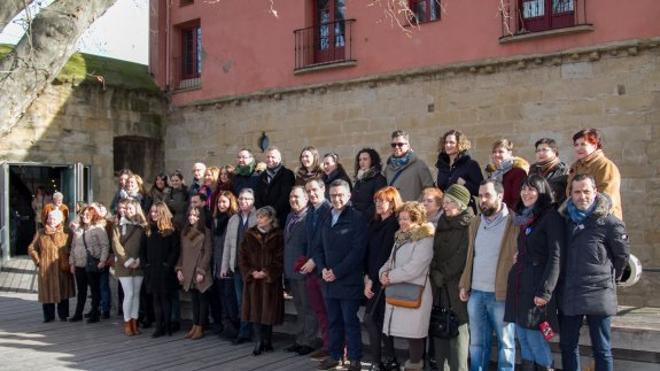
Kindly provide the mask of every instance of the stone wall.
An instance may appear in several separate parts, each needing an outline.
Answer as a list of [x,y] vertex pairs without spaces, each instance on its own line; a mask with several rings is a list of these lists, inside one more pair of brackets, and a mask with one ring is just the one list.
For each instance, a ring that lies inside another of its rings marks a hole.
[[[49,86],[45,91],[33,104],[15,128],[0,141],[0,161],[19,162],[34,162],[52,164],[65,164],[78,162],[92,166],[94,200],[109,203],[116,188],[113,172],[113,138],[121,136],[143,138],[151,143],[162,142],[164,114],[167,110],[167,103],[160,94],[109,87],[103,89],[100,85],[90,84],[75,85],[64,83]],[[145,179],[150,179],[163,168],[162,144],[159,151],[150,151],[151,156],[147,161]]]
[[[352,169],[353,157],[361,147],[372,146],[385,156],[389,153],[389,135],[394,129],[401,128],[410,131],[413,148],[432,167],[436,158],[438,137],[449,128],[461,129],[472,140],[472,154],[483,166],[487,162],[491,143],[498,138],[507,137],[516,144],[515,153],[533,161],[535,140],[544,136],[555,138],[559,142],[561,159],[569,163],[574,160],[571,137],[580,128],[596,127],[603,131],[605,152],[620,168],[623,178],[623,208],[634,252],[647,267],[660,267],[660,236],[656,224],[660,211],[660,49],[658,39],[605,45],[548,55],[539,55],[429,68],[330,84],[277,90],[205,102],[180,108],[168,116],[165,144],[165,162],[168,169],[189,169],[192,163],[199,160],[216,165],[233,163],[237,150],[244,145],[257,149],[258,138],[265,130],[272,144],[281,148],[289,167],[296,167],[299,150],[306,145],[316,145],[322,153],[332,150],[339,153],[346,167]],[[660,299],[654,294],[660,286],[660,273],[646,273],[641,283],[630,289],[620,291],[624,304],[660,306]]]

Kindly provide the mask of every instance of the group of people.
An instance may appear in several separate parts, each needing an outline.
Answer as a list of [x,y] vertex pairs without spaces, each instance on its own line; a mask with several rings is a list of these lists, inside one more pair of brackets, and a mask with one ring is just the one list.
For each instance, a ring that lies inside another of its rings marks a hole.
[[119,188],[108,211],[100,204],[85,205],[69,229],[59,208],[43,207],[44,228],[39,230],[29,250],[39,270],[39,299],[43,304],[45,321],[55,319],[55,303],[61,320],[68,318],[68,299],[74,295],[74,276],[78,294],[77,307],[71,321],[81,320],[89,286],[93,297],[87,322],[98,322],[103,273],[110,266],[121,285],[125,335],[132,336],[155,321],[154,338],[174,332],[180,319],[180,288],[192,299],[193,325],[185,336],[191,339],[202,338],[212,316],[214,329],[232,337],[235,344],[254,341],[253,355],[272,350],[272,327],[283,322],[285,292],[292,297],[297,312],[295,341],[283,350],[318,359],[318,369],[332,369],[346,359],[348,370],[360,370],[362,357],[360,306],[365,305],[364,321],[369,337],[372,370],[398,370],[400,365],[393,347],[396,336],[408,340],[409,359],[403,364],[405,370],[422,370],[426,361],[439,370],[488,370],[493,332],[498,342],[498,370],[515,370],[515,338],[520,343],[522,370],[551,370],[554,366],[548,340],[559,333],[563,370],[579,370],[578,333],[586,315],[597,370],[612,370],[610,323],[617,310],[616,286],[629,256],[628,237],[621,219],[620,174],[615,164],[604,156],[599,131],[585,128],[572,136],[577,160],[569,167],[560,160],[556,141],[545,137],[535,142],[536,160],[533,164],[513,155],[513,144],[505,138],[494,142],[490,162],[484,169],[469,155],[470,143],[464,133],[451,129],[440,138],[435,182],[428,167],[412,148],[406,131],[398,130],[391,134],[391,154],[384,165],[376,150],[367,147],[357,152],[351,177],[333,152],[321,157],[316,147],[303,147],[295,172],[284,166],[279,148],[267,148],[263,163],[258,163],[249,149],[239,150],[235,166],[207,167],[202,163],[193,164],[191,184],[186,186],[182,172],[157,175],[147,193],[141,177],[127,170],[119,173]]

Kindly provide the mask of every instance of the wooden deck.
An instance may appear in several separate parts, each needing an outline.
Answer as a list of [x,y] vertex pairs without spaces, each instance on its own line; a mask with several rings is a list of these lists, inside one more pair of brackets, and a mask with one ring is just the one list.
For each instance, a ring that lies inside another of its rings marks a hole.
[[[121,318],[115,316],[96,324],[59,322],[42,323],[41,305],[36,301],[36,294],[2,292],[0,298],[0,370],[188,370],[294,370],[298,371],[315,370],[317,363],[308,358],[287,353],[282,350],[290,341],[289,335],[274,333],[274,351],[256,357],[251,354],[252,344],[234,345],[213,335],[208,335],[197,341],[183,339],[184,331],[156,339],[151,338],[149,329],[139,336],[127,337],[121,333]],[[74,299],[70,303],[73,311]]]

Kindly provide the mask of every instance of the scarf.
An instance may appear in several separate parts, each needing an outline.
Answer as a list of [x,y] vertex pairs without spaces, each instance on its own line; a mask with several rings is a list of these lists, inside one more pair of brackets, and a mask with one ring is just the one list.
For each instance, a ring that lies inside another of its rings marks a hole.
[[269,185],[282,167],[282,164],[280,163],[275,167],[271,169],[272,168],[266,168],[267,178],[268,183]]
[[553,160],[549,160],[544,162],[536,162],[535,166],[540,176],[546,177],[549,172],[551,171],[560,164],[560,160],[559,157],[555,157]]
[[524,226],[531,224],[534,218],[533,211],[533,207],[526,207],[519,213],[521,214],[514,214],[513,219],[513,221],[515,225]]
[[218,213],[215,218],[215,220],[213,232],[215,236],[220,236],[225,233],[230,217],[230,215],[226,213]]
[[410,161],[412,156],[412,150],[411,150],[407,152],[407,153],[400,157],[391,156],[389,160],[389,162],[392,166],[394,170],[396,170],[402,167],[407,165]]
[[372,167],[368,169],[359,169],[356,175],[356,181],[360,181],[372,178],[373,177],[379,173],[375,167]]
[[244,166],[237,165],[235,169],[234,170],[234,175],[243,176],[248,176],[252,175],[254,171],[256,166],[256,163],[257,162],[253,161],[249,164]]
[[509,213],[508,209],[506,204],[502,203],[502,210],[495,214],[495,218],[491,219],[482,214],[481,216],[484,229],[489,229],[493,228],[497,226],[501,223],[508,217]]
[[259,226],[256,227],[256,228],[261,234],[265,235],[269,233],[272,229],[271,227],[265,228],[263,228]]
[[505,160],[490,174],[490,178],[498,180],[502,182],[503,177],[507,172],[513,168],[513,159],[507,159],[509,160]]
[[123,237],[126,233],[126,226],[129,225],[136,225],[138,224],[134,222],[125,217],[121,217],[119,223],[119,224],[121,228],[121,234]]
[[576,224],[580,224],[588,217],[592,214],[596,206],[596,202],[594,202],[592,206],[587,210],[580,210],[574,205],[573,201],[569,199],[567,203],[567,208],[568,214],[571,220]]

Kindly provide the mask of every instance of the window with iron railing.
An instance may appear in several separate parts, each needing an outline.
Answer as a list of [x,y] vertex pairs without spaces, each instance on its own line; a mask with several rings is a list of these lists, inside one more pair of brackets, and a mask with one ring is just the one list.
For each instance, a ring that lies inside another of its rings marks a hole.
[[181,44],[181,56],[178,58],[174,58],[175,73],[174,78],[175,89],[184,89],[198,87],[201,81],[202,65],[202,30],[199,21],[195,21],[179,28]]
[[409,0],[409,6],[414,15],[413,23],[425,23],[440,20],[441,10],[440,4],[440,0]]
[[548,31],[564,29],[563,31],[569,32],[592,29],[592,25],[587,22],[586,11],[586,0],[503,0],[501,15],[502,19],[503,39],[523,34],[533,36],[532,33],[543,33],[543,31]]

